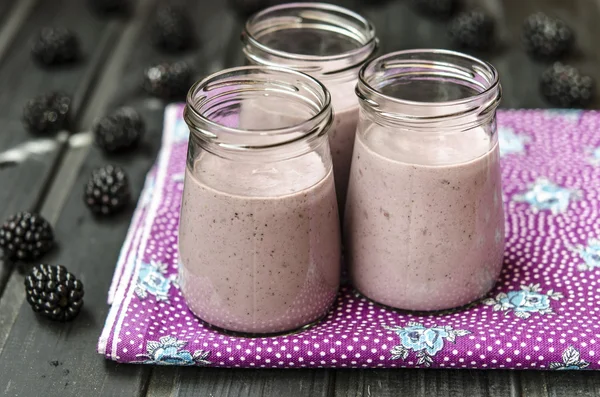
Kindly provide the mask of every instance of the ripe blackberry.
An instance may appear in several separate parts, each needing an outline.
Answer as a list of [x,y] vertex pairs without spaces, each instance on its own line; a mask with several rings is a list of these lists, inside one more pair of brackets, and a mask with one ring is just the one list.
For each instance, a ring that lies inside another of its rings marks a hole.
[[182,10],[166,5],[160,7],[156,13],[153,27],[151,33],[151,37],[153,42],[156,47],[167,52],[177,52],[190,48],[193,35],[191,25],[186,15]]
[[130,0],[88,0],[89,5],[95,12],[107,14],[110,13],[117,13],[124,12],[128,10],[130,6]]
[[124,171],[120,167],[112,165],[108,165],[93,170],[90,178],[85,186],[84,193],[84,199],[87,205],[95,214],[106,215],[111,215],[121,210],[129,203],[131,194],[130,193],[128,178]]
[[543,13],[539,12],[529,16],[525,21],[522,30],[522,38],[526,51],[532,56],[538,59],[545,60],[556,60],[570,51],[574,43],[574,33],[561,19],[553,18]]
[[107,153],[114,153],[123,152],[131,149],[139,142],[145,131],[145,123],[137,112],[132,108],[125,107],[118,109],[113,113],[98,120],[92,128],[95,138],[95,143]]
[[33,42],[31,52],[34,59],[40,64],[46,66],[50,66],[63,64],[75,61],[79,56],[79,41],[75,34],[70,30],[63,28],[43,28]]
[[23,109],[22,120],[26,129],[33,133],[44,134],[56,132],[64,128],[68,125],[68,121],[71,99],[68,95],[58,92],[52,92],[45,94],[39,95],[28,101]]
[[412,5],[414,6],[416,10],[423,14],[430,16],[441,18],[447,18],[456,12],[459,7],[459,0],[411,0]]
[[11,260],[18,260],[29,261],[38,259],[51,249],[54,245],[54,235],[51,225],[40,215],[27,212],[20,212],[8,218],[0,228],[0,246]]
[[462,13],[455,17],[450,23],[448,31],[450,38],[454,44],[460,47],[479,51],[487,49],[493,44],[494,36],[494,20],[490,17],[480,11],[472,11]]
[[591,77],[582,74],[575,68],[558,62],[553,65],[544,71],[541,78],[540,87],[542,93],[549,103],[555,106],[566,108],[577,107],[585,107],[592,101],[594,94],[594,83]]
[[153,96],[165,99],[180,98],[184,98],[191,85],[192,75],[190,67],[184,62],[177,62],[173,63],[160,63],[145,70],[144,77],[143,88],[149,94]]
[[32,268],[24,281],[27,297],[27,301],[35,312],[55,321],[69,321],[75,318],[79,313],[83,305],[83,301],[84,291],[82,282],[79,280],[63,266],[58,266],[43,264],[39,264]]

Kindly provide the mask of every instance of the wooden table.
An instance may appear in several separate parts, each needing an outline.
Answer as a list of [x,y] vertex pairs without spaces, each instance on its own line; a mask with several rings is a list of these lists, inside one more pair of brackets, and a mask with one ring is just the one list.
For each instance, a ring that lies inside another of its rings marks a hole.
[[[139,0],[130,18],[101,18],[90,12],[84,0],[0,0],[0,153],[13,148],[31,148],[34,141],[41,150],[19,162],[0,165],[0,219],[21,210],[40,211],[54,226],[59,247],[44,259],[51,264],[63,264],[85,282],[85,309],[76,321],[60,325],[36,317],[24,299],[22,267],[0,262],[0,395],[5,396],[317,396],[585,396],[600,395],[600,374],[593,372],[567,372],[442,370],[251,370],[158,367],[115,364],[96,354],[96,344],[108,310],[106,296],[116,260],[127,230],[133,208],[115,218],[99,221],[93,218],[82,201],[83,185],[92,169],[109,161],[123,166],[129,173],[134,192],[139,194],[146,173],[155,159],[160,140],[164,103],[146,97],[139,87],[143,69],[153,62],[166,58],[149,45],[149,20],[158,0]],[[542,9],[561,17],[576,31],[578,50],[571,62],[600,81],[600,0],[469,0],[470,6],[478,3],[497,19],[501,44],[490,53],[480,55],[498,67],[504,89],[503,107],[532,108],[547,106],[538,93],[537,81],[545,65],[533,63],[524,53],[519,41],[521,23],[529,13]],[[238,38],[242,23],[227,6],[225,0],[187,0],[198,38],[197,49],[181,57],[195,66],[198,77],[244,62]],[[401,0],[375,6],[368,0],[333,1],[344,4],[366,15],[375,24],[385,52],[418,47],[448,47],[444,24],[418,16]],[[132,155],[106,159],[91,143],[89,130],[95,118],[120,105],[131,105],[141,112],[149,128],[142,148]],[[74,95],[74,128],[41,141],[24,131],[20,121],[22,106],[31,96],[57,88]],[[65,26],[78,32],[85,54],[85,60],[74,67],[45,71],[32,64],[28,42],[41,26]]]

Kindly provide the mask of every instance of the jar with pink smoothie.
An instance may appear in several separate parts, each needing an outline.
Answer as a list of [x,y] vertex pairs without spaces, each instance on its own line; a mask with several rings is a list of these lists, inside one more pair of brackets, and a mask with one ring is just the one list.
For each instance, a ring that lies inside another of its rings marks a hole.
[[251,66],[225,70],[194,84],[188,95],[184,116],[190,130],[190,135],[179,232],[180,276],[182,292],[189,307],[199,318],[212,325],[226,330],[247,333],[277,333],[296,329],[316,321],[326,314],[334,300],[339,286],[341,239],[332,165],[327,133],[332,123],[330,95],[322,84],[305,74],[280,68]]
[[336,189],[340,210],[344,209],[348,180],[359,110],[357,98],[354,93],[359,71],[364,62],[376,53],[378,44],[373,25],[363,17],[347,9],[338,6],[322,3],[291,3],[271,7],[259,12],[248,20],[242,35],[243,50],[250,64],[282,66],[306,73],[316,78],[326,86],[331,94],[334,113],[334,124],[329,133],[329,138],[333,162]]
[[357,89],[361,110],[348,191],[344,234],[352,281],[357,290],[374,301],[397,308],[411,310],[439,310],[462,306],[483,296],[492,288],[501,270],[505,237],[498,143],[495,112],[501,97],[501,89],[496,71],[490,64],[460,53],[440,50],[411,50],[389,54],[370,61],[361,69]]

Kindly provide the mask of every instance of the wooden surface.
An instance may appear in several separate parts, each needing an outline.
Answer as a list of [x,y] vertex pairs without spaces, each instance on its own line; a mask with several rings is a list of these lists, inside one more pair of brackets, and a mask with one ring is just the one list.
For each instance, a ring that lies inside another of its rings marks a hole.
[[[541,372],[449,370],[249,370],[118,365],[97,354],[95,346],[108,310],[106,297],[114,266],[134,208],[115,218],[103,222],[92,217],[81,200],[83,184],[92,168],[110,162],[122,165],[129,173],[134,193],[139,194],[145,175],[156,157],[161,131],[164,102],[147,98],[139,88],[143,69],[153,62],[165,59],[185,59],[194,66],[197,77],[243,62],[239,41],[241,22],[222,0],[187,0],[197,36],[195,49],[179,57],[161,55],[149,45],[149,18],[159,0],[139,0],[129,18],[100,18],[88,10],[86,0],[0,0],[0,155],[14,148],[42,147],[41,152],[12,163],[0,163],[0,215],[2,219],[19,210],[39,210],[54,226],[59,247],[44,259],[50,263],[61,263],[82,278],[86,288],[85,309],[76,321],[58,325],[36,317],[25,302],[20,268],[0,259],[0,396],[345,396],[600,396],[600,374],[593,372]],[[570,61],[600,81],[600,0],[464,0],[467,7],[478,5],[496,18],[500,41],[492,51],[478,55],[497,66],[504,88],[503,107],[546,107],[537,90],[538,75],[545,65],[530,61],[519,44],[520,26],[525,15],[541,9],[563,18],[577,33],[578,51]],[[408,48],[429,47],[448,48],[444,24],[415,14],[404,0],[392,0],[376,6],[369,0],[331,1],[348,6],[367,16],[376,26],[385,52]],[[91,144],[89,130],[93,120],[112,108],[123,105],[134,106],[144,116],[148,129],[142,148],[130,156],[106,158]],[[21,108],[28,98],[55,88],[73,94],[75,120],[69,130],[50,137],[36,137],[24,131],[20,122]],[[67,26],[78,33],[86,59],[67,69],[44,71],[31,62],[28,42],[41,26]],[[600,107],[598,98],[593,107]]]

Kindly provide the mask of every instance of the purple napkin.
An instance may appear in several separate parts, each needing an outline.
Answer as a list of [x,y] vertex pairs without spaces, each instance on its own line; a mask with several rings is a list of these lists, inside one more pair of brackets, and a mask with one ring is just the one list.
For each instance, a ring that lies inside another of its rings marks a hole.
[[120,257],[109,296],[112,306],[98,344],[98,352],[117,362],[168,365],[199,365],[219,367],[331,367],[342,368],[409,367],[551,369],[600,369],[600,175],[600,112],[528,110],[502,111],[498,115],[505,208],[507,215],[507,245],[503,272],[495,288],[485,299],[460,310],[431,314],[401,312],[381,307],[359,296],[348,286],[342,288],[334,307],[324,321],[303,332],[276,337],[248,338],[225,335],[205,326],[188,310],[177,285],[177,230],[185,164],[188,130],[182,119],[182,105],[167,107],[162,150],[157,163],[149,175]]

